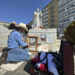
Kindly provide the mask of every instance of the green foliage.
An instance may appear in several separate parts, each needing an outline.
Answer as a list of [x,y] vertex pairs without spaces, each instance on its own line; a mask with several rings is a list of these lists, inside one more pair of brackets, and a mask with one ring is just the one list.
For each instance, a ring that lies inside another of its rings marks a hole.
[[67,40],[73,44],[75,44],[75,21],[73,21],[66,29],[64,32],[64,36]]

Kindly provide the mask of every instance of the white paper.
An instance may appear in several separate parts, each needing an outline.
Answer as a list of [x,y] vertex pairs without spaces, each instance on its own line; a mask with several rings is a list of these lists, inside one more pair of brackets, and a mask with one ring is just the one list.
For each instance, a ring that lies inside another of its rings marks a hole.
[[47,35],[46,40],[47,43],[52,43],[53,41],[53,35]]

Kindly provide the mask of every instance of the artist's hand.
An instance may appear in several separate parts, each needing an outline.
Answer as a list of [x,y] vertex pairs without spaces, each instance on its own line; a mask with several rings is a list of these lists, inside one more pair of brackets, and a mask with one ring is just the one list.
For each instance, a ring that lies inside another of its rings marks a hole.
[[22,49],[28,48],[28,44],[27,46],[23,46]]

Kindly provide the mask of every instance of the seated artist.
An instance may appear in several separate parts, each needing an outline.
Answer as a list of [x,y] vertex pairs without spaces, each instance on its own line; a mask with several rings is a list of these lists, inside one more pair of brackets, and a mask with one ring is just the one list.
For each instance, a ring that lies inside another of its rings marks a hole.
[[8,47],[9,51],[5,53],[4,52],[1,56],[0,63],[1,64],[5,62],[17,62],[24,61],[30,59],[30,57],[28,53],[28,47],[27,43],[25,43],[22,39],[22,37],[25,32],[28,33],[28,30],[32,27],[30,26],[27,27],[25,24],[21,23],[18,25],[17,26],[13,23],[12,22],[12,27],[10,24],[10,29],[14,29],[13,30],[10,34],[8,38],[8,42],[6,43],[8,43]]

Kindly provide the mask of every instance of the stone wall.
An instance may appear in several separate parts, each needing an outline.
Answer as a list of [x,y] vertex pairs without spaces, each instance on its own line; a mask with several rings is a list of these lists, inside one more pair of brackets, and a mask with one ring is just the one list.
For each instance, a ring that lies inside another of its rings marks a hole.
[[9,35],[11,31],[6,28],[5,27],[0,25],[0,46],[5,46],[3,47],[7,46],[7,42],[8,36]]

